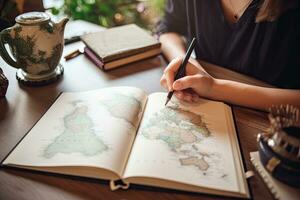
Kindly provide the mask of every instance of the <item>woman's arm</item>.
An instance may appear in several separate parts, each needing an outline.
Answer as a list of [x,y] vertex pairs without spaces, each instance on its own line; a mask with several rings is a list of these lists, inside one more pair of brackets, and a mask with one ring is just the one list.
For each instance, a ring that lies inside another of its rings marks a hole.
[[[166,69],[160,83],[169,90],[175,90],[175,95],[180,99],[188,101],[196,101],[200,96],[215,100],[223,101],[234,104],[253,108],[263,110],[267,110],[271,105],[290,104],[300,107],[300,90],[284,89],[280,89],[261,87],[228,80],[216,79],[209,75],[196,60],[191,59],[187,65],[187,76],[174,82],[174,76],[181,63],[183,55],[185,54],[184,42],[180,35],[173,33],[166,33],[161,35],[160,40],[162,44],[162,51],[168,60],[172,60]],[[188,91],[185,89],[193,89]]]
[[262,110],[266,110],[273,105],[290,104],[296,106],[300,108],[300,90],[270,88],[255,86],[238,82],[226,80],[215,79],[213,86],[212,85],[211,93],[207,95],[207,98],[218,100],[234,104],[253,108]]
[[185,55],[185,43],[182,37],[178,33],[172,32],[168,32],[170,33],[166,33],[162,34],[159,38],[160,43],[161,41],[161,45],[162,51],[167,60],[170,61],[177,57],[181,57]]
[[[167,59],[169,61],[179,57],[184,57],[184,56],[186,52],[185,45],[185,41],[183,40],[183,36],[175,32],[170,32],[162,34],[159,38],[160,43],[161,41],[162,46],[161,46],[163,54]],[[189,60],[195,65],[203,69],[204,70],[198,61],[192,58]]]

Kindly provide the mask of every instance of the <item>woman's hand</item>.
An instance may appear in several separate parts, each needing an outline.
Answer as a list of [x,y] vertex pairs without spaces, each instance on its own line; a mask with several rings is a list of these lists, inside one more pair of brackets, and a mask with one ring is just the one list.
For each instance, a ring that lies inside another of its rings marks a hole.
[[296,106],[300,108],[300,89],[283,89],[263,87],[256,86],[233,81],[213,78],[206,72],[196,60],[190,59],[186,67],[186,76],[175,81],[174,80],[175,75],[182,61],[182,58],[177,58],[172,60],[165,70],[161,80],[161,84],[170,91],[174,90],[174,93],[178,99],[193,102],[197,102],[200,96],[237,105],[239,105],[262,110],[266,110],[273,105],[277,105],[288,104]]
[[174,80],[175,75],[181,63],[183,58],[179,57],[181,58],[176,58],[171,61],[165,70],[163,75],[160,81],[162,86],[166,88],[169,91],[174,91],[174,93],[178,99],[190,102],[195,102],[199,100],[199,96],[206,97],[210,97],[211,91],[214,85],[215,79],[206,72],[197,61],[191,58],[186,66],[186,76],[175,81]]

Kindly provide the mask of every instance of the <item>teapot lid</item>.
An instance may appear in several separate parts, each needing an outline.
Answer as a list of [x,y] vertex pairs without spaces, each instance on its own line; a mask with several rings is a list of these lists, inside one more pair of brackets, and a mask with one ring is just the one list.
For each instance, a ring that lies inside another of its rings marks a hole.
[[17,23],[26,25],[37,24],[48,21],[50,20],[50,16],[47,14],[43,12],[30,12],[19,15],[15,18],[17,19],[15,19]]

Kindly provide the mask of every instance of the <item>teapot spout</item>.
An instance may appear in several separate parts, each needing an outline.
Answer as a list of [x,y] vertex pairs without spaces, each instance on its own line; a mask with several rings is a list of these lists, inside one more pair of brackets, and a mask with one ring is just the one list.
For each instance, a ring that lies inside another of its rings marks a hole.
[[67,18],[63,18],[61,21],[56,24],[55,25],[60,32],[63,32],[65,28],[66,23],[70,20]]

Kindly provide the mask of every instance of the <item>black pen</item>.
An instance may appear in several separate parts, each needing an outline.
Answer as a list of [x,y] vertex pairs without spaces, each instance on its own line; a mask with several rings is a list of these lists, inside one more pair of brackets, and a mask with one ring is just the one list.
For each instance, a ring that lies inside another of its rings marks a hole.
[[[175,76],[174,81],[181,78],[185,76],[186,66],[187,63],[194,48],[196,43],[196,38],[193,38],[191,43],[190,44],[190,45],[182,62]],[[165,105],[166,106],[167,104],[171,99],[173,95],[174,91],[170,91],[167,96],[167,99]]]
[[67,38],[64,39],[64,43],[65,45],[76,42],[81,40],[80,35],[76,35],[78,36],[74,36]]

